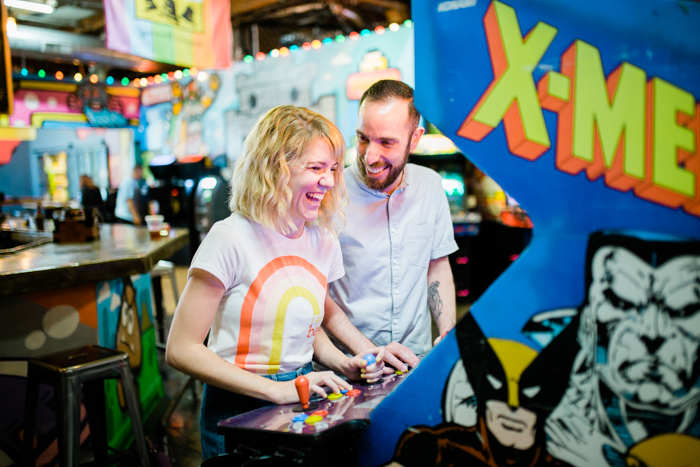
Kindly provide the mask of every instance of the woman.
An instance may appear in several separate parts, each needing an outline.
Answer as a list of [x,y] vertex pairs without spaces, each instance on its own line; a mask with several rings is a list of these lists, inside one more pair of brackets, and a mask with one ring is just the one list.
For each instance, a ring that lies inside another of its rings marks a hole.
[[[312,356],[321,364],[351,379],[379,380],[382,372],[384,348],[367,350],[377,356],[378,363],[367,367],[361,357],[348,358],[333,345],[321,327],[327,284],[344,275],[341,252],[334,224],[346,196],[342,173],[345,148],[340,131],[323,116],[303,108],[281,106],[271,110],[257,122],[246,139],[244,153],[239,159],[232,179],[231,216],[213,226],[192,260],[188,278],[171,327],[166,356],[170,365],[205,382],[200,421],[203,459],[225,453],[223,436],[217,434],[216,425],[220,420],[273,403],[286,404],[300,401],[293,382],[298,375],[306,374],[312,391],[325,398],[324,385],[336,393],[352,387],[331,371],[313,372]],[[202,343],[211,327],[207,348]]]

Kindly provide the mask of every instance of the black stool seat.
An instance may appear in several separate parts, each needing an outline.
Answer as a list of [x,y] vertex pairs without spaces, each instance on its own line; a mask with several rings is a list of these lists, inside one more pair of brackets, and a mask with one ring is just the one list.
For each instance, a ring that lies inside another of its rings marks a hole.
[[150,467],[137,396],[127,354],[119,351],[94,345],[90,345],[75,349],[56,353],[39,358],[29,360],[26,392],[23,449],[23,461],[25,466],[34,466],[35,462],[33,448],[36,420],[38,392],[40,383],[52,385],[55,393],[56,419],[60,467],[71,467],[79,465],[80,443],[80,420],[81,386],[83,390],[92,440],[96,465],[108,465],[106,421],[105,420],[105,396],[103,380],[109,378],[121,378],[124,396],[131,421],[141,466]]

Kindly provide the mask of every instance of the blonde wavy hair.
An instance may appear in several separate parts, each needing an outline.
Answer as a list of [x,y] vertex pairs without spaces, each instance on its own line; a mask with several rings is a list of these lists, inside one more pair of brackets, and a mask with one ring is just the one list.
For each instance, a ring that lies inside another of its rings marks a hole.
[[290,166],[300,166],[306,163],[306,150],[318,137],[329,143],[338,166],[334,176],[334,187],[326,193],[321,203],[317,220],[305,223],[309,227],[315,223],[335,236],[344,225],[343,205],[347,202],[347,195],[343,174],[345,147],[344,139],[338,128],[324,116],[302,107],[283,105],[272,109],[259,119],[245,139],[243,152],[237,161],[231,181],[231,195],[229,203],[230,210],[286,236],[296,230],[289,213],[292,194],[290,187]]

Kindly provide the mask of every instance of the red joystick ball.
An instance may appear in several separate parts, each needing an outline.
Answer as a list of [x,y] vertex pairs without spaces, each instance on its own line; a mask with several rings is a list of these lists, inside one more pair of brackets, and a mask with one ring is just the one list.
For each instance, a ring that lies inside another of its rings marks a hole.
[[295,382],[295,386],[301,403],[304,410],[309,409],[309,382],[307,378],[303,375],[296,378]]

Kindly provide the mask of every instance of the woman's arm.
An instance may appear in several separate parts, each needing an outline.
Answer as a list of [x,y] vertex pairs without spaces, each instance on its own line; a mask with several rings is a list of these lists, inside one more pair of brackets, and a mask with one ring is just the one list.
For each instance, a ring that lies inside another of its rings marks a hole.
[[171,327],[166,350],[166,360],[169,365],[204,382],[229,391],[279,403],[293,402],[298,400],[295,389],[290,387],[291,392],[280,388],[280,384],[254,374],[240,368],[223,359],[204,346],[203,342],[210,328],[225,290],[224,286],[214,275],[199,269],[194,269],[179,301]]
[[[233,392],[281,404],[293,403],[300,401],[293,382],[276,382],[242,369],[218,356],[203,345],[204,340],[210,328],[225,290],[223,285],[214,275],[199,269],[194,269],[179,301],[171,327],[166,350],[166,360],[169,365],[208,384]],[[311,390],[325,396],[325,392],[321,386],[327,385],[337,392],[341,386],[350,389],[349,385],[330,372],[315,372],[308,375]]]

